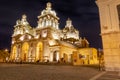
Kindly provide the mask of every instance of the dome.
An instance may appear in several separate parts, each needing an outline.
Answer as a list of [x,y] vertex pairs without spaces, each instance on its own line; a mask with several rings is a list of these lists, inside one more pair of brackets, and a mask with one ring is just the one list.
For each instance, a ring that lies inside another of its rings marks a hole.
[[79,31],[77,30],[76,30],[72,24],[72,22],[69,17],[67,21],[66,20],[66,25],[64,29],[63,28],[63,32],[65,32],[76,33]]
[[72,21],[68,18],[68,20],[66,22],[65,28],[62,30],[63,34],[68,38],[80,39],[79,38],[79,31],[73,27],[75,26],[72,25]]

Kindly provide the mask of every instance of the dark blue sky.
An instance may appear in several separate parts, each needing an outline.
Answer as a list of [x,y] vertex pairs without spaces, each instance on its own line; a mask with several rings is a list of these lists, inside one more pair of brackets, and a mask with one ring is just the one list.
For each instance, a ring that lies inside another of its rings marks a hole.
[[31,26],[36,27],[37,25],[37,17],[43,9],[45,9],[47,1],[52,3],[52,8],[56,11],[57,15],[60,19],[60,26],[58,26],[62,29],[65,25],[67,19],[69,16],[73,22],[74,27],[79,30],[80,34],[80,36],[85,37],[87,38],[89,42],[91,47],[100,48],[102,48],[101,38],[99,34],[100,34],[100,29],[99,14],[97,5],[95,4],[95,0],[0,0],[0,49],[9,48],[10,50],[11,40],[11,36],[13,32],[14,27],[12,27],[16,24],[16,20],[19,19],[21,19],[22,14],[26,14],[27,15],[27,19]]

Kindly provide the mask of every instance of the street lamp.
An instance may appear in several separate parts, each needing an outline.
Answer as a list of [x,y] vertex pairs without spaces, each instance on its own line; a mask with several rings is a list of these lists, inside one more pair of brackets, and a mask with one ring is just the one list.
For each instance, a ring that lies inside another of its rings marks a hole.
[[3,50],[5,51],[5,57],[6,55],[5,60],[7,63],[9,60],[9,56],[8,49]]
[[8,52],[8,49],[5,49],[5,52]]
[[99,70],[101,70],[101,51],[100,53],[101,49],[99,47],[98,50],[98,54],[99,66]]

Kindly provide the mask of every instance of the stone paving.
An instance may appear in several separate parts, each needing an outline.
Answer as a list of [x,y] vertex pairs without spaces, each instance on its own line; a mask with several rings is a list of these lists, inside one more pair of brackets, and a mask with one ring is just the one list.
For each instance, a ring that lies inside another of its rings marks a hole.
[[120,73],[118,72],[114,72],[112,71],[110,72],[111,71],[107,72],[103,75],[97,78],[96,80],[120,80]]
[[[6,64],[0,63],[0,80],[110,80],[108,79],[110,78],[108,78],[110,74],[106,74],[108,72],[105,72],[105,74],[98,77],[97,78],[93,78],[96,76],[102,73],[102,72],[97,69],[98,68],[88,67],[77,66],[65,65],[43,65],[27,64]],[[120,76],[116,76],[119,78],[115,79],[116,80],[120,80],[119,77]],[[114,73],[111,75],[113,75],[118,73]],[[107,75],[107,78],[103,77]],[[115,80],[113,79],[109,79],[111,80]]]

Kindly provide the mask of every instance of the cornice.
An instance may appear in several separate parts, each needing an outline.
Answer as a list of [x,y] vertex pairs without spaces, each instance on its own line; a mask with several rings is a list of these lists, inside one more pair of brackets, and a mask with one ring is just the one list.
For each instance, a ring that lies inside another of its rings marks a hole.
[[103,36],[102,35],[114,34],[116,34],[120,33],[120,31],[111,31],[106,33],[102,33],[99,35]]

